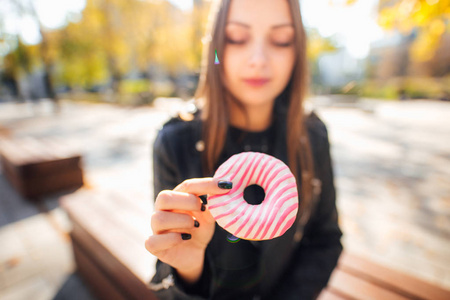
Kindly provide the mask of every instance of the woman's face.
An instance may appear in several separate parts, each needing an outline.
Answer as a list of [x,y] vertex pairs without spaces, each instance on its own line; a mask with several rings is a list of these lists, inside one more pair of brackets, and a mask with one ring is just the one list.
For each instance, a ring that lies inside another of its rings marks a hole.
[[294,30],[289,4],[286,0],[235,0],[231,2],[225,31],[226,41],[223,57],[223,61],[226,89],[248,109],[264,106],[272,106],[275,99],[285,88],[290,78],[295,61]]

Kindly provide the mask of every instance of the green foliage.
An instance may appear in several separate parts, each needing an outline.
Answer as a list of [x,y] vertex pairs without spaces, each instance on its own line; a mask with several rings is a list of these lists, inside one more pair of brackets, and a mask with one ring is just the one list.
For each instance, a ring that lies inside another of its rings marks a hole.
[[150,85],[151,89],[156,97],[171,97],[175,96],[175,90],[173,84],[169,82],[151,82]]
[[309,28],[307,31],[307,56],[310,74],[312,80],[311,85],[313,91],[319,89],[321,85],[320,81],[320,75],[318,63],[320,57],[324,54],[333,52],[337,50],[336,42],[331,38],[325,38],[320,35],[317,29]]
[[5,68],[9,70],[6,71],[19,76],[24,73],[28,73],[34,69],[39,63],[39,52],[36,46],[30,46],[26,45],[19,41],[16,48],[5,57]]
[[449,75],[446,79],[426,78],[406,78],[405,83],[405,91],[406,95],[410,98],[417,99],[440,99],[445,93],[450,94],[450,86],[448,85],[450,77]]
[[149,81],[144,79],[138,79],[136,80],[122,80],[120,84],[120,88],[119,89],[121,93],[130,94],[136,94],[140,93],[147,92],[150,90],[150,86],[151,86]]
[[441,99],[450,95],[450,76],[442,78],[412,77],[400,78],[396,78],[387,81],[381,80],[369,80],[361,83],[360,96],[373,98],[396,99],[403,97],[410,99]]
[[398,88],[396,84],[391,82],[366,81],[362,85],[360,91],[360,96],[365,97],[371,98],[394,99],[398,99]]
[[357,96],[358,95],[361,93],[361,85],[354,81],[349,82],[349,83],[342,87],[329,87],[329,94],[349,95]]

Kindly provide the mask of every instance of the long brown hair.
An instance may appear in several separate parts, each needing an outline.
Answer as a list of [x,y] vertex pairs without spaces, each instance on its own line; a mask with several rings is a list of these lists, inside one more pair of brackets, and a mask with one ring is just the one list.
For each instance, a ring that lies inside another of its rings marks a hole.
[[[199,83],[195,96],[202,109],[202,117],[204,121],[203,132],[203,138],[205,145],[202,161],[205,174],[212,174],[224,147],[229,121],[229,111],[227,103],[227,95],[229,95],[224,86],[223,64],[214,64],[216,52],[220,62],[225,46],[225,28],[231,0],[215,0],[211,5],[206,34],[203,40],[204,45]],[[288,99],[287,128],[287,145],[288,163],[291,170],[301,184],[301,195],[300,208],[303,225],[309,217],[312,194],[312,180],[314,176],[314,168],[309,140],[305,123],[304,99],[306,94],[308,82],[306,51],[306,34],[303,24],[298,0],[287,0],[290,6],[295,30],[295,52],[297,56],[291,78],[285,90]],[[301,169],[302,178],[298,178],[298,168]]]

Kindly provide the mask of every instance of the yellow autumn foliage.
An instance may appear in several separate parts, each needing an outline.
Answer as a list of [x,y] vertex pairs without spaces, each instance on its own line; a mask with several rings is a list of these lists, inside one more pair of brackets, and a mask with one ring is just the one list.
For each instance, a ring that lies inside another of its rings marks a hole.
[[195,28],[195,24],[203,25],[209,8],[209,3],[194,8],[193,12],[184,12],[177,9],[167,1],[111,0],[87,0],[86,6],[83,11],[81,20],[76,23],[70,23],[64,28],[47,34],[51,44],[51,55],[58,64],[57,75],[61,82],[73,85],[90,86],[106,82],[113,75],[123,76],[132,71],[147,72],[149,65],[158,65],[163,66],[170,72],[175,73],[181,70],[196,71],[200,65],[201,47],[201,37],[195,35],[203,32],[205,28]]
[[316,62],[321,55],[328,52],[332,52],[336,50],[336,48],[330,39],[326,38],[324,38],[319,34],[317,30],[310,30],[308,33],[307,50],[307,54],[308,60],[312,62]]
[[418,34],[410,49],[411,58],[416,61],[426,61],[431,59],[438,48],[442,37],[446,32],[450,32],[450,0],[400,0],[396,1],[388,0],[380,0],[381,9],[378,21],[380,25],[387,30],[391,30],[396,29],[405,34],[410,34],[414,29]]

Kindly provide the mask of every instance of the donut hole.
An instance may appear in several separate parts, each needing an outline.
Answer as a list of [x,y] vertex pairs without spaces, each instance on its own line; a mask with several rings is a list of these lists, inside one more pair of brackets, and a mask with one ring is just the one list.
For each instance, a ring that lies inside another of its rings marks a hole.
[[246,202],[252,205],[258,205],[262,203],[264,201],[265,197],[265,193],[264,189],[260,186],[256,184],[252,184],[254,185],[250,185],[244,189],[244,196],[243,196]]

